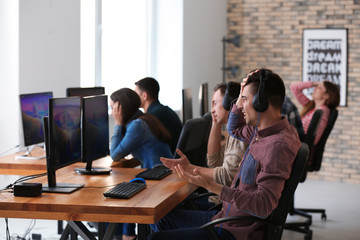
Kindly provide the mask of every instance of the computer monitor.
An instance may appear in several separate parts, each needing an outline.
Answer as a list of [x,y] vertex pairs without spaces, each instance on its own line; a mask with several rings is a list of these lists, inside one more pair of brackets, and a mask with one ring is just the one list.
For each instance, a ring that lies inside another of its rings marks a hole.
[[200,113],[200,116],[202,116],[209,112],[209,100],[208,87],[208,83],[204,83],[200,85],[199,94]]
[[187,89],[182,89],[182,116],[183,124],[188,120],[193,118],[192,103],[192,93],[191,88],[185,88]]
[[78,96],[82,97],[89,96],[100,95],[105,94],[105,88],[103,87],[89,87],[85,88],[79,87],[75,87],[77,88],[67,88],[66,91],[66,95],[67,97]]
[[93,168],[92,163],[93,161],[105,156],[109,155],[109,127],[108,104],[107,95],[100,95],[98,96],[84,97],[82,100],[82,160],[86,162],[86,168],[79,168],[75,169],[76,172],[82,174],[98,175],[101,174],[109,174],[112,170],[108,168]]
[[46,125],[46,118],[44,118],[44,131],[45,135],[47,158],[47,166],[48,184],[43,186],[43,192],[50,192],[69,193],[74,191],[83,186],[83,184],[61,183],[57,183],[56,178],[56,170],[79,161],[81,161],[81,97],[70,97],[68,98],[55,98],[49,99],[49,111],[48,122]]
[[45,155],[40,157],[34,157],[30,156],[32,148],[38,144],[44,142],[44,137],[42,121],[43,117],[48,115],[49,103],[49,99],[53,97],[52,92],[38,92],[40,93],[21,94],[19,95],[20,99],[20,104],[22,124],[23,130],[24,146],[27,147],[27,151],[25,154],[16,156],[17,159],[22,158],[40,159],[45,157]]

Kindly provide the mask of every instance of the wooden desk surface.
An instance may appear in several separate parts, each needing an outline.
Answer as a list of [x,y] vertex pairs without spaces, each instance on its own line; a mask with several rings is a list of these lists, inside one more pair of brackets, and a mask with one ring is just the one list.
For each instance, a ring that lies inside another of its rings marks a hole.
[[[80,183],[85,184],[85,187],[70,194],[48,193],[44,193],[38,197],[16,197],[11,193],[0,193],[0,217],[38,219],[46,219],[80,221],[141,223],[148,224],[156,222],[187,197],[192,192],[196,189],[196,186],[180,180],[175,173],[174,173],[159,181],[155,181],[147,180],[147,188],[130,199],[126,200],[120,199],[108,199],[103,196],[103,192],[114,186],[103,188],[103,186],[107,186],[130,180],[139,172],[144,169],[122,168],[113,168],[111,175],[100,175],[96,176],[82,175],[77,174],[73,171],[77,164],[61,169],[56,172],[57,178],[57,182]],[[46,176],[32,181],[46,183],[47,181]]]
[[[15,156],[18,155],[24,154],[24,152],[20,152],[18,153],[12,154],[5,156],[0,157],[0,174],[28,175],[32,174],[36,174],[46,172],[46,159],[38,159],[34,160],[30,159],[15,159]],[[139,165],[139,162],[134,159],[127,160],[123,159],[119,161],[113,161],[110,156],[108,156],[97,160],[93,162],[93,167],[109,167],[113,168],[118,167],[127,167],[131,168]],[[36,157],[44,155],[44,150],[40,148],[34,148],[32,152],[32,156]],[[85,163],[75,163],[80,167],[85,167]]]

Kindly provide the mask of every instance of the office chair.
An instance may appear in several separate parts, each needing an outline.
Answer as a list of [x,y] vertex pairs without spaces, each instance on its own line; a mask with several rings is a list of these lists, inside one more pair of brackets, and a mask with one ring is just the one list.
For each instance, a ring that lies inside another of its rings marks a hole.
[[[206,158],[208,137],[209,137],[211,126],[211,120],[204,118],[195,118],[187,120],[183,126],[177,145],[177,148],[181,150],[187,157],[192,164],[205,167],[207,164]],[[178,158],[180,157],[175,151],[174,158]]]
[[273,211],[266,219],[262,219],[254,216],[235,216],[220,218],[205,224],[200,227],[201,229],[205,229],[208,231],[210,239],[219,239],[217,234],[214,230],[213,226],[220,223],[231,221],[244,221],[261,222],[266,225],[266,239],[276,240],[280,240],[282,235],[283,230],[286,219],[295,191],[300,180],[302,174],[307,164],[309,153],[309,149],[307,143],[302,143],[295,160],[292,169],[290,177],[285,183],[278,205]]
[[[307,172],[319,171],[321,167],[322,158],[325,147],[326,142],[332,130],[338,115],[338,110],[335,108],[331,109],[327,127],[325,129],[322,136],[319,141],[317,145],[314,146],[313,143],[316,134],[314,134],[317,130],[322,114],[322,113],[315,116],[319,110],[315,112],[310,124],[309,127],[306,138],[307,141],[312,144],[310,148],[309,163],[304,173],[300,182],[304,182],[306,179]],[[309,236],[311,231],[309,228],[312,223],[312,217],[309,213],[321,213],[321,219],[326,221],[326,214],[325,209],[313,209],[299,208],[295,208],[293,200],[292,206],[289,212],[291,216],[292,215],[299,215],[306,218],[306,222],[293,222],[284,224],[286,229],[298,232],[305,233],[305,239],[312,239],[307,236]]]
[[[317,145],[313,146],[310,152],[309,159],[309,164],[306,169],[306,172],[313,172],[318,171],[320,170],[322,161],[323,155],[325,148],[326,142],[333,128],[338,116],[338,111],[335,107],[330,110],[330,114],[327,127],[325,129]],[[320,213],[322,214],[321,217],[323,220],[327,220],[326,219],[325,209],[298,209],[305,212]]]

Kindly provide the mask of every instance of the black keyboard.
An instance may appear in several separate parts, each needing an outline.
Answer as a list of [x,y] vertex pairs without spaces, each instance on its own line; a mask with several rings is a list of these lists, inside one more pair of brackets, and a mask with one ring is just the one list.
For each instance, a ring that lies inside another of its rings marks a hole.
[[111,189],[103,193],[104,196],[108,198],[128,199],[130,198],[142,190],[146,188],[146,184],[137,182],[122,182]]
[[139,173],[134,177],[138,177],[149,180],[160,180],[172,173],[172,172],[170,169],[166,168],[152,168],[154,169],[149,169]]

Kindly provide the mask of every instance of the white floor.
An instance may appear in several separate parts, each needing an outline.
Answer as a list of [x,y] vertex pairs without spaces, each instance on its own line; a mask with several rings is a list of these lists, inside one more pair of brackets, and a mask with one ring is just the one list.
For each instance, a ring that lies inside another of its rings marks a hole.
[[[327,221],[322,221],[319,214],[313,214],[313,223],[312,227],[314,240],[337,240],[341,239],[352,240],[360,240],[360,184],[351,184],[311,180],[307,179],[305,183],[301,183],[297,190],[295,198],[295,207],[322,208],[326,208]],[[43,220],[36,220],[35,226],[27,237],[28,240],[32,233],[37,233],[42,235],[42,240],[51,239],[58,239],[61,237],[57,233],[57,221]],[[9,230],[11,235],[23,237],[32,220],[18,219],[9,219]],[[304,234],[284,230],[283,237],[284,240],[296,240],[304,239]],[[5,239],[6,233],[6,227],[4,218],[0,218],[0,240]],[[1,179],[1,184],[3,184],[4,179]]]

